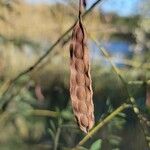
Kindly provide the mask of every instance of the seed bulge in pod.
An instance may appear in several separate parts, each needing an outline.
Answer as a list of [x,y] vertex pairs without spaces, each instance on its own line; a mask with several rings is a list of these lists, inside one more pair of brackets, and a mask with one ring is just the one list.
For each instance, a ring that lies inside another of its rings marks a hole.
[[94,106],[92,102],[90,101],[89,103],[91,104],[89,108],[88,106],[88,111],[91,112],[93,112]]
[[86,95],[86,93],[84,87],[80,86],[78,88],[77,86],[76,94],[78,99],[82,101],[85,101]]
[[76,58],[78,58],[82,59],[83,58],[83,54],[82,45],[80,43],[76,43],[74,53]]
[[91,121],[89,123],[89,129],[91,129],[93,127],[94,123],[94,115],[91,113],[89,116]]
[[75,73],[72,73],[72,75],[70,79],[70,81],[72,85],[76,85],[76,82]]
[[87,47],[85,45],[84,50],[84,58],[85,70],[86,72],[89,71],[89,55]]
[[87,115],[87,107],[84,101],[79,101],[78,106],[79,112],[83,114]]
[[88,87],[85,88],[86,94],[86,99],[87,103],[91,103],[91,92]]
[[71,70],[70,83],[70,92],[72,93],[71,96],[77,94],[75,92],[76,78],[76,70],[72,67],[71,66],[72,70],[71,68],[72,72]]
[[79,23],[78,22],[77,27],[76,31],[77,29],[76,36],[76,42],[77,40],[80,44],[83,40],[84,38],[84,36],[81,24]]
[[85,77],[85,84],[88,88],[89,87],[91,83],[90,84],[90,80],[88,76],[87,75],[89,74],[86,74]]
[[77,112],[78,112],[78,101],[80,101],[76,98],[74,98],[73,102],[72,100],[73,110]]
[[81,115],[80,117],[81,125],[85,127],[86,128],[87,128],[89,124],[88,123],[88,119],[86,115]]
[[70,86],[70,91],[72,94],[71,93],[71,98],[73,98],[74,97],[76,93],[75,92],[75,87],[73,85],[71,88]]
[[75,64],[75,68],[77,72],[81,72],[84,73],[84,65],[83,60],[79,59],[76,59]]
[[76,82],[78,86],[84,86],[85,84],[85,77],[83,73],[78,73],[76,76]]

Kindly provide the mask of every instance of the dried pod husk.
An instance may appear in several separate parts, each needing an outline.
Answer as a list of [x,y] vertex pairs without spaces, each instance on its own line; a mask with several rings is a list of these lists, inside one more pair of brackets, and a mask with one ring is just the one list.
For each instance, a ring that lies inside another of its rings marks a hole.
[[89,53],[87,46],[87,44],[86,33],[81,21],[80,19],[76,24],[73,30],[71,42],[70,47],[70,68],[71,72],[70,77],[70,92],[73,110],[75,117],[80,128],[80,129],[86,133],[93,127],[94,123],[94,109],[92,97],[93,97],[92,84],[90,72]]

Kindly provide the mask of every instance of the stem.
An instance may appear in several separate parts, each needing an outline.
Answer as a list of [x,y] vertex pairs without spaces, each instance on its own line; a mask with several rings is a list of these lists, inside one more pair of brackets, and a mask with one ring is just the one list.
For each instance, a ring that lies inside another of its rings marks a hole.
[[50,117],[58,117],[59,115],[59,113],[57,112],[46,110],[40,110],[36,109],[31,111],[31,115],[39,116]]
[[[142,85],[146,82],[144,81],[129,81],[128,84],[131,85]],[[148,85],[150,85],[150,80],[147,80],[146,83]]]
[[61,128],[62,122],[61,118],[59,118],[57,131],[56,134],[54,142],[54,150],[57,150],[60,136],[61,132]]
[[55,137],[54,146],[54,150],[57,150],[58,146],[59,139],[61,131],[61,127],[59,126],[57,130],[56,136]]

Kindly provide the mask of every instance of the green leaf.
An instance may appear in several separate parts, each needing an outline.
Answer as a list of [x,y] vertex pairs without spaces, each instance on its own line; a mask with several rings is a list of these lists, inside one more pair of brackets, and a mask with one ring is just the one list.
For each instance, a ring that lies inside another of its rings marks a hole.
[[90,150],[100,150],[101,148],[102,140],[100,139],[96,141],[91,145],[91,146]]
[[72,113],[71,112],[67,110],[63,110],[61,113],[62,117],[65,119],[71,120],[73,117]]
[[52,131],[53,130],[49,128],[48,131],[50,134],[53,140],[55,139],[55,133]]
[[56,131],[56,127],[53,121],[51,120],[50,119],[50,124],[53,131]]

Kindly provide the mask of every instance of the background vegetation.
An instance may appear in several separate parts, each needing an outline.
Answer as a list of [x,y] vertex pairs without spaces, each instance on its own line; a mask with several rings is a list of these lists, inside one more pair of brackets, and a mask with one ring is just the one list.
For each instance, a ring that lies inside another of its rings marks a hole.
[[[69,39],[70,33],[65,36],[52,50],[49,49],[66,30],[72,26],[77,18],[78,6],[78,1],[64,1],[67,3],[45,4],[30,4],[22,0],[1,0],[0,3],[0,134],[0,150],[26,150],[69,149],[73,148],[86,136],[79,129],[76,124],[71,108],[69,91]],[[109,123],[106,124],[84,143],[80,149],[103,150],[149,150],[149,130],[150,124],[148,120],[150,119],[150,57],[150,25],[149,0],[141,0],[138,13],[130,16],[120,16],[114,13],[104,13],[99,9],[94,9],[85,17],[84,22],[88,35],[91,58],[91,69],[93,84],[96,125],[98,124],[120,106],[124,103],[130,104],[129,99],[129,94],[134,98],[137,106],[139,108],[141,117],[139,118],[133,105],[119,112],[115,116],[111,117]],[[35,67],[29,69],[23,76],[19,76],[18,80],[13,80],[19,74],[35,63],[48,49],[50,53]],[[110,56],[106,58],[100,50],[104,47]],[[119,75],[115,72],[110,61],[117,67]],[[126,86],[120,79],[120,75],[127,82]],[[128,92],[125,90],[127,85]]]

